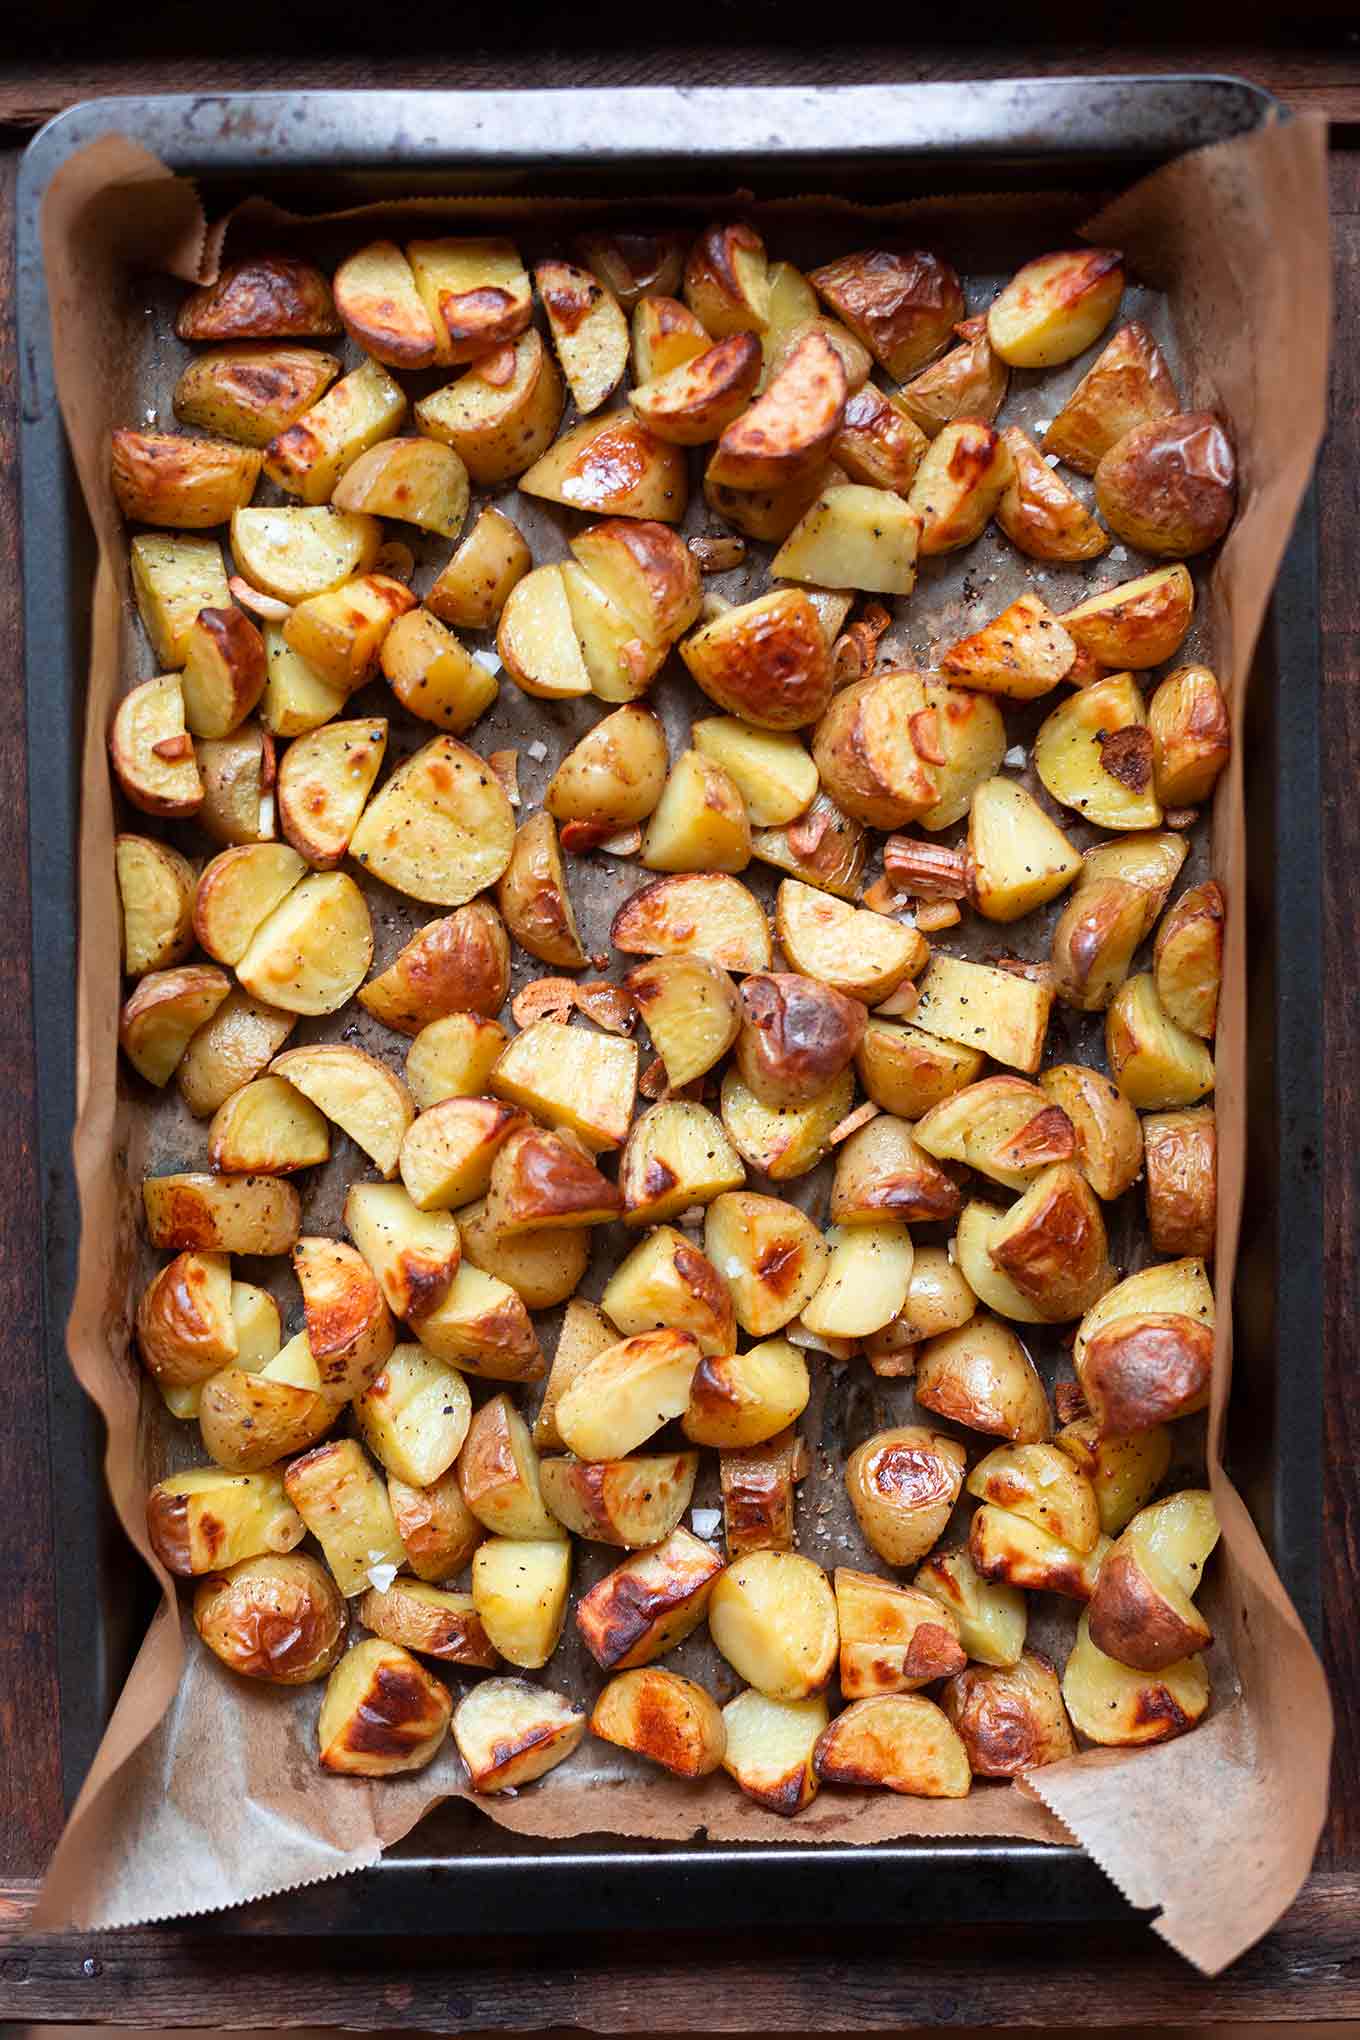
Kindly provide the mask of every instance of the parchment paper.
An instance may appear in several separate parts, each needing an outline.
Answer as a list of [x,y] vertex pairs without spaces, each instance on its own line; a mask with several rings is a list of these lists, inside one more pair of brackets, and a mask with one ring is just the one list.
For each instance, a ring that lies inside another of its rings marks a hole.
[[[125,537],[105,480],[106,431],[116,422],[163,422],[183,350],[166,333],[174,297],[154,271],[196,280],[216,273],[224,231],[208,232],[194,193],[131,142],[97,142],[62,168],[45,200],[44,233],[59,393],[100,546],[83,785],[79,1090],[75,1153],[83,1219],[79,1283],[68,1336],[73,1366],[109,1424],[108,1475],[119,1513],[166,1595],[60,1846],[39,1909],[44,1924],[119,1925],[210,1910],[362,1867],[466,1782],[451,1744],[425,1773],[375,1784],[323,1775],[314,1764],[316,1690],[257,1690],[182,1641],[176,1589],[147,1549],[142,1505],[148,1484],[194,1456],[194,1431],[166,1418],[129,1349],[129,1300],[151,1265],[136,1235],[137,1187],[146,1168],[202,1166],[204,1134],[172,1098],[152,1110],[116,1068],[117,916],[104,733],[118,692],[154,669],[129,616]],[[1158,1929],[1202,1969],[1221,1968],[1271,1924],[1306,1876],[1325,1808],[1331,1718],[1321,1671],[1241,1504],[1216,1464],[1230,1365],[1227,1304],[1242,1189],[1244,1012],[1241,767],[1237,754],[1216,800],[1212,862],[1230,896],[1224,1004],[1218,1043],[1220,1344],[1209,1424],[1210,1473],[1225,1531],[1215,1585],[1214,1711],[1182,1742],[1135,1752],[1092,1751],[1014,1787],[980,1782],[962,1803],[827,1791],[794,1823],[763,1813],[721,1776],[690,1787],[591,1740],[568,1765],[517,1797],[475,1803],[504,1826],[548,1838],[593,1833],[811,1843],[956,1833],[1081,1842],[1137,1905],[1162,1907]],[[1187,656],[1212,657],[1240,726],[1243,690],[1260,619],[1323,426],[1328,290],[1323,126],[1303,120],[1184,158],[1120,199],[1089,233],[1128,250],[1144,283],[1120,311],[1150,321],[1164,338],[1188,405],[1216,404],[1233,422],[1242,487],[1238,521],[1214,566]],[[959,560],[931,563],[884,646],[917,662],[1036,583],[1055,608],[1140,570],[1122,548],[1087,569],[1036,569],[991,532]],[[874,1564],[843,1501],[844,1453],[876,1427],[912,1415],[911,1387],[820,1361],[805,1429],[816,1449],[799,1505],[800,1548],[825,1563]],[[1081,202],[1045,196],[893,207],[959,263],[980,306],[1014,262],[1076,232]],[[528,701],[510,684],[474,736],[479,749],[517,744],[526,812],[592,710]],[[839,204],[756,207],[775,253],[814,260],[818,230],[829,249],[869,229]],[[571,870],[588,946],[603,949],[612,908],[639,882],[634,869],[599,856]],[[1002,419],[1030,424],[1053,413],[1092,357],[1054,375],[1014,378]],[[335,1160],[306,1186],[306,1226],[336,1232],[339,1188],[363,1161],[341,1138]],[[369,882],[380,965],[432,913]],[[572,518],[504,491],[539,560],[563,556]],[[558,1688],[590,1696],[602,1681],[571,1626],[545,1677]],[[1032,1598],[1031,1639],[1063,1661],[1075,1610],[1046,1595]],[[701,1633],[668,1659],[726,1697],[736,1682]],[[1142,1258],[1137,1190],[1110,1214],[1114,1257],[1126,1269]],[[1051,1056],[1098,1060],[1098,1029],[1058,1009]],[[658,692],[673,744],[700,698],[669,673]],[[343,1031],[398,1069],[405,1043],[347,1012]],[[232,220],[230,236],[287,233],[286,217],[256,203]],[[479,219],[513,213],[527,254],[542,207],[516,201],[475,206]],[[959,954],[997,948],[997,932],[973,924],[943,944]],[[1023,922],[1011,951],[1045,954],[1050,916]],[[579,1547],[578,1589],[618,1559],[599,1547]],[[395,717],[388,759],[396,761],[429,733]],[[768,556],[706,585],[739,599]],[[295,244],[322,252],[354,241],[310,222]],[[1067,1372],[1056,1336],[1035,1344],[1046,1381]],[[1026,744],[1042,713],[1007,709],[1011,740]],[[254,1280],[266,1273],[296,1318],[297,1292],[263,1263],[244,1266]],[[821,1216],[826,1171],[791,1188]],[[594,1296],[618,1247],[606,1237],[585,1288]],[[448,548],[416,545],[423,589]],[[340,1031],[335,1021],[302,1024],[295,1041]],[[519,957],[515,987],[540,968]],[[405,212],[469,208],[427,201]]]

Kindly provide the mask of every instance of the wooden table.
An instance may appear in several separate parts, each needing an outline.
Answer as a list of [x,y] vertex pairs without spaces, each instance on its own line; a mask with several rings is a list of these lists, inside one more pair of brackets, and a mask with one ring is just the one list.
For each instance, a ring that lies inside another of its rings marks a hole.
[[[684,49],[576,57],[545,49],[462,60],[217,61],[184,57],[7,64],[0,82],[0,562],[17,560],[16,365],[11,309],[13,189],[18,155],[32,127],[67,103],[101,93],[309,86],[409,86],[846,81],[1175,69],[1234,72],[1338,123],[1331,172],[1338,329],[1331,435],[1321,461],[1326,885],[1327,1311],[1326,1653],[1339,1711],[1333,1809],[1313,1877],[1285,1921],[1219,1981],[1203,1982],[1146,1929],[1081,1931],[1059,1953],[1033,1932],[964,1930],[907,1947],[844,1932],[763,1948],[749,1937],[543,1938],[535,1943],[322,1945],[267,1941],[229,1945],[177,1928],[69,1938],[26,1933],[25,1917],[61,1825],[48,1464],[36,1323],[39,1251],[34,1161],[24,752],[16,724],[0,750],[0,868],[11,873],[10,907],[0,919],[0,1025],[10,1109],[0,1117],[0,1322],[5,1326],[5,1418],[0,1424],[0,1519],[7,1529],[0,1600],[0,2019],[200,2025],[340,2025],[510,2030],[572,2024],[603,2031],[860,2030],[922,2024],[1132,2025],[1360,2018],[1360,1631],[1353,1608],[1360,1577],[1360,1383],[1353,1245],[1360,1230],[1360,906],[1360,806],[1353,783],[1360,752],[1360,352],[1360,49],[1338,37],[1338,52],[1305,56],[1201,45],[1172,53],[1067,44],[1036,61],[1033,51]],[[0,570],[0,677],[13,719],[22,716],[20,595],[15,572]]]

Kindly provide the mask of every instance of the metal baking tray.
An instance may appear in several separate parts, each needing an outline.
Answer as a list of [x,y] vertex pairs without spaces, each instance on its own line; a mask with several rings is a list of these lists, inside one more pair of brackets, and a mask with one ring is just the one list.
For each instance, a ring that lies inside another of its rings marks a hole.
[[[39,1174],[44,1231],[43,1344],[47,1365],[63,1775],[68,1805],[86,1773],[154,1602],[150,1579],[121,1534],[103,1486],[101,1424],[68,1367],[63,1335],[74,1287],[78,1228],[70,1150],[75,1101],[76,846],[94,542],[65,442],[55,393],[39,228],[41,194],[60,165],[83,145],[113,131],[140,141],[175,172],[196,178],[211,216],[255,190],[305,212],[424,192],[589,197],[676,192],[786,197],[809,191],[869,202],[929,194],[1056,190],[1100,199],[1186,149],[1250,131],[1279,112],[1267,94],[1231,77],[1158,77],[859,87],[525,92],[328,92],[111,98],[74,107],[41,130],[21,163],[17,209],[25,644]],[[1234,1300],[1236,1367],[1227,1460],[1313,1638],[1319,1634],[1322,1348],[1319,642],[1315,500],[1308,498],[1280,574],[1258,652],[1247,715],[1249,1000],[1249,1189]],[[1084,1853],[1011,1842],[907,1841],[863,1847],[644,1844],[602,1835],[553,1844],[504,1832],[464,1802],[449,1802],[372,1870],[217,1916],[204,1924],[221,1933],[507,1932],[554,1918],[576,1930],[957,1922],[1128,1921],[1138,1917]]]

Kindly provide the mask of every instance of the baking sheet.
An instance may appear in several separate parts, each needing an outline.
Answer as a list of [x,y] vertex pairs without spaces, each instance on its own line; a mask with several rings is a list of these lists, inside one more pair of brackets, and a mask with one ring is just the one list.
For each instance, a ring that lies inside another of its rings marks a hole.
[[[55,1917],[114,1923],[195,1910],[352,1868],[408,1828],[431,1798],[460,1788],[451,1752],[417,1778],[378,1786],[321,1777],[310,1739],[317,1695],[257,1694],[195,1649],[172,1713],[155,1722],[177,1672],[178,1640],[164,1614],[154,1629],[72,1824],[45,1901]],[[1044,1773],[1037,1788],[1137,1903],[1166,1905],[1162,1931],[1209,1967],[1262,1930],[1306,1872],[1325,1791],[1326,1704],[1318,1672],[1241,1510],[1219,1496],[1229,1532],[1219,1591],[1247,1692],[1238,1699],[1225,1658],[1215,1668],[1215,1714],[1192,1738],[1153,1752],[1092,1754]],[[1146,181],[1100,238],[1118,238],[1170,293],[1188,362],[1186,402],[1222,401],[1238,433],[1244,507],[1202,614],[1236,710],[1259,615],[1320,428],[1324,330],[1290,333],[1284,313],[1312,256],[1325,313],[1325,246],[1318,255],[1321,134],[1306,123],[1201,154]],[[95,507],[106,562],[97,599],[86,801],[80,1163],[86,1236],[72,1357],[113,1415],[110,1465],[119,1506],[144,1550],[139,1495],[170,1461],[155,1396],[146,1395],[131,1452],[137,1368],[127,1351],[124,1305],[137,1258],[132,1188],[107,1171],[110,1142],[127,1151],[131,1173],[201,1161],[204,1130],[168,1111],[109,1114],[117,949],[102,729],[115,678],[144,678],[150,654],[126,630],[124,542],[108,502]],[[190,193],[119,144],[101,144],[67,166],[49,201],[47,229],[60,387],[87,493],[103,499],[102,430],[164,405],[181,350],[168,342],[151,385],[135,380],[147,323],[164,328],[151,290],[129,302],[118,275],[129,255],[195,274],[204,241]],[[762,1813],[722,1778],[687,1788],[594,1743],[540,1786],[487,1810],[521,1831],[559,1835],[589,1831],[790,1841],[869,1840],[907,1833],[1015,1834],[1062,1839],[1052,1812],[1017,1788],[979,1785],[968,1802],[938,1803],[826,1792],[795,1824]],[[957,562],[930,563],[886,650],[926,663],[932,646],[982,622],[1030,584],[1056,608],[1139,570],[1135,556],[1107,556],[1088,570],[1038,570],[990,533]],[[826,1563],[872,1563],[842,1499],[843,1452],[910,1403],[910,1387],[819,1362],[815,1409],[826,1448],[800,1498],[801,1547]],[[962,243],[1016,260],[1015,224],[1025,219],[1024,254],[1053,244],[1053,200],[1043,199],[1044,225],[1014,201],[933,214],[921,233],[970,271],[970,302],[986,302],[994,280],[969,264]],[[580,710],[528,701],[510,685],[473,735],[479,749],[518,743],[526,810],[569,741]],[[640,877],[600,857],[571,867],[588,944],[603,948],[612,909]],[[1228,1801],[1233,1827],[1208,1849],[1225,1882],[1158,1860],[1191,1792],[1208,1834]],[[1051,415],[1085,363],[1042,378],[1016,376],[1004,422]],[[774,253],[815,260],[816,213],[774,207],[762,222]],[[1219,802],[1216,868],[1240,898],[1240,774]],[[1223,1124],[1220,1266],[1230,1266],[1240,1164],[1240,1127]],[[379,964],[431,914],[376,887]],[[1241,1071],[1241,927],[1231,921],[1228,963],[1233,1012],[1220,1037],[1220,1072]],[[1306,1733],[1288,1757],[1290,1820],[1254,1818],[1287,1775],[1273,1709],[1301,1706]],[[564,554],[567,516],[515,501],[537,560]],[[340,1155],[308,1196],[308,1226],[339,1230],[335,1186],[356,1162]],[[1092,1059],[1092,1023],[1064,1013],[1053,1029],[1050,1059]],[[671,1660],[725,1694],[726,1669],[700,1637]],[[673,742],[699,696],[669,679],[661,693]],[[550,1667],[551,1682],[590,1692],[601,1683],[565,1651]],[[399,1068],[404,1045],[361,1015],[357,1039]],[[1053,910],[1012,932],[1021,954],[1042,954]],[[995,954],[999,931],[979,924],[942,948]],[[1064,1620],[1045,1609],[1030,1633],[1063,1655]],[[1110,1226],[1116,1259],[1136,1266],[1122,1213]],[[1042,711],[1006,712],[1012,741],[1025,740]],[[1167,308],[1129,296],[1120,315],[1164,320]],[[849,222],[823,226],[823,246],[845,248]],[[1249,1825],[1258,1869],[1244,1880],[1240,1850]],[[1051,1382],[1059,1350],[1049,1338],[1035,1352]],[[608,1568],[609,1556],[593,1548],[578,1583]],[[820,1212],[824,1180],[792,1186]],[[1275,1628],[1261,1664],[1259,1601]],[[526,747],[540,738],[550,749],[537,771]],[[1220,1421],[1226,1366],[1219,1366],[1213,1422]],[[1220,1112],[1242,1090],[1221,1080]],[[296,1041],[336,1028],[303,1022]],[[739,576],[707,584],[739,596]],[[93,339],[104,379],[87,373]],[[515,985],[540,967],[519,958]]]

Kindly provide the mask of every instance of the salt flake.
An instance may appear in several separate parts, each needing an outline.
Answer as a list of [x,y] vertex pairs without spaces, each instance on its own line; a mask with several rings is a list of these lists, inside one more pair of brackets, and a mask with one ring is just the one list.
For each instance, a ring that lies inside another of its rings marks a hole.
[[476,648],[472,654],[473,658],[485,668],[494,674],[499,674],[501,667],[501,662],[497,653],[494,649],[484,648]]
[[1003,764],[1010,769],[1023,769],[1027,755],[1023,746],[1017,744],[1009,748],[1003,756]]
[[527,747],[529,757],[536,762],[540,762],[545,759],[548,754],[546,745],[542,741],[536,740]]
[[691,1520],[695,1534],[702,1538],[715,1536],[721,1524],[721,1511],[713,1508],[694,1508],[691,1512]]
[[1056,468],[1060,463],[1060,457],[1056,454],[1051,453],[1044,455],[1045,462],[1052,468]]
[[386,1592],[392,1587],[398,1571],[397,1565],[389,1562],[371,1564],[368,1568],[367,1575],[373,1587],[380,1592]]

